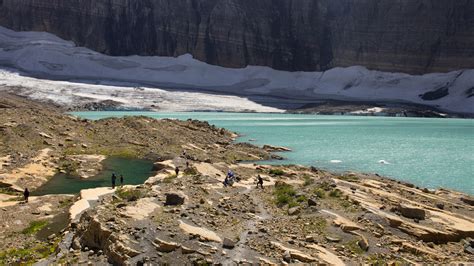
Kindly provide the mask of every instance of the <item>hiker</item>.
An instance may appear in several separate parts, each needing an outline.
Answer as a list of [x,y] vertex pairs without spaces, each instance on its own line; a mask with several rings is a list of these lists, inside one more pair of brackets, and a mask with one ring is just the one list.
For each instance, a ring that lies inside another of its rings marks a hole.
[[224,187],[231,186],[233,185],[233,182],[231,177],[227,176],[226,177],[223,183]]
[[257,177],[257,189],[259,186],[260,184],[260,186],[263,190],[263,179],[259,174]]
[[25,203],[28,203],[29,193],[30,195],[28,188],[25,188],[24,193],[23,192]]
[[179,171],[180,171],[178,166],[176,166],[175,171],[177,177],[179,173]]
[[117,177],[115,173],[113,173],[111,178],[112,184],[112,189],[116,188],[115,187],[115,185]]
[[121,186],[123,186],[124,178],[122,174],[120,176],[120,182]]

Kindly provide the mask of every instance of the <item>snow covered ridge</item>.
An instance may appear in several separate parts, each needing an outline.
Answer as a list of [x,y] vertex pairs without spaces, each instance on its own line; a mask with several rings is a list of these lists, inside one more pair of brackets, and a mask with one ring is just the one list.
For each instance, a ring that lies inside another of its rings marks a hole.
[[[278,71],[267,67],[251,66],[240,69],[231,69],[210,65],[193,59],[191,55],[184,55],[176,58],[166,57],[147,57],[137,56],[117,57],[107,56],[73,44],[48,33],[36,32],[16,32],[0,27],[0,84],[11,86],[21,86],[27,89],[24,93],[31,97],[52,99],[60,103],[89,99],[97,100],[112,99],[129,106],[146,107],[159,106],[155,109],[178,110],[201,110],[205,109],[235,111],[244,110],[264,112],[281,111],[275,108],[263,106],[247,98],[272,96],[287,102],[309,103],[316,100],[327,99],[354,101],[379,101],[402,102],[427,105],[450,112],[474,114],[474,69],[461,70],[448,73],[436,73],[419,76],[397,73],[371,71],[359,66],[344,68],[336,68],[323,72],[290,72]],[[166,91],[154,88],[177,89],[185,90],[188,92]],[[234,95],[230,96],[215,95],[209,92]],[[189,104],[180,109],[176,106]],[[144,89],[137,90],[137,85]]]

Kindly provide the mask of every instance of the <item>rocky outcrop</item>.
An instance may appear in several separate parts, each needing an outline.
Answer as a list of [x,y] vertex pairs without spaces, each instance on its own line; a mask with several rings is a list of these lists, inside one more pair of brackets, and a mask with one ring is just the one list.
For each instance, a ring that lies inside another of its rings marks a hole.
[[272,152],[284,152],[291,151],[291,149],[286,147],[280,146],[265,145],[264,144],[262,148],[267,151]]
[[422,220],[426,218],[425,217],[426,214],[424,209],[416,207],[417,206],[412,206],[404,204],[400,204],[399,209],[399,210],[404,217]]
[[62,1],[40,0],[1,0],[0,5],[0,25],[17,30],[47,31],[86,47],[112,55],[152,55],[175,56],[191,52],[195,58],[209,63],[230,67],[242,67],[248,65],[263,65],[284,70],[323,70],[339,66],[362,65],[372,69],[416,73],[435,72],[474,67],[474,2],[469,0],[441,1],[404,0],[395,2],[390,0],[363,0],[359,1],[345,0],[334,1],[330,0],[263,0],[258,2],[247,0],[194,0],[182,1],[160,0],[68,0]]
[[171,252],[179,248],[180,246],[178,243],[166,241],[158,238],[157,237],[154,241],[154,244],[157,250],[161,252]]
[[78,229],[79,233],[75,236],[81,236],[73,241],[79,241],[81,247],[88,247],[88,249],[101,250],[107,255],[109,262],[115,265],[125,265],[128,260],[142,253],[130,246],[130,241],[126,235],[122,235],[116,232],[108,226],[98,217],[89,213],[85,213],[81,218]]

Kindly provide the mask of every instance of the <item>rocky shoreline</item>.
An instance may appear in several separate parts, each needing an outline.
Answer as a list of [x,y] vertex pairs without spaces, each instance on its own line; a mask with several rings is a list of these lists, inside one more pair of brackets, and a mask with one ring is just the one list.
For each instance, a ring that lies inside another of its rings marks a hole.
[[[445,189],[431,190],[374,175],[355,173],[336,174],[312,167],[259,165],[245,162],[273,158],[270,152],[286,148],[269,146],[261,148],[248,144],[234,144],[235,134],[200,121],[157,120],[141,117],[89,121],[63,114],[60,108],[3,93],[0,97],[0,250],[0,264],[22,263],[92,265],[219,264],[251,264],[274,265],[291,263],[362,264],[472,263],[474,259],[474,199],[469,195]],[[141,185],[127,185],[117,188],[94,188],[81,191],[80,195],[51,195],[31,198],[27,204],[21,201],[20,192],[24,187],[37,188],[61,170],[87,176],[100,169],[100,162],[105,156],[125,156],[131,158],[147,158],[155,161],[156,174]],[[231,187],[224,187],[222,183],[229,168],[237,174],[239,180]],[[264,189],[257,189],[255,179],[258,174],[264,179]],[[174,171],[177,166],[182,170],[177,176]]]
[[288,110],[285,112],[295,114],[307,114],[330,115],[366,116],[402,117],[414,117],[437,118],[473,118],[471,114],[461,113],[447,112],[436,108],[425,105],[404,103],[388,102],[387,103],[381,102],[356,102],[328,100],[315,103],[307,104],[299,108]]
[[[161,104],[152,99],[163,97],[163,91],[155,89],[145,89],[138,87],[132,90],[128,88],[114,88],[117,92],[110,94],[110,90],[94,92],[87,96],[82,97],[70,95],[61,96],[49,91],[43,91],[41,97],[37,97],[39,93],[36,88],[16,86],[0,86],[0,92],[12,94],[27,98],[33,101],[40,101],[46,104],[57,107],[66,112],[102,111],[147,112],[166,111],[211,112],[262,113],[278,113],[301,114],[362,116],[405,117],[448,118],[474,118],[472,114],[449,111],[427,105],[390,101],[385,102],[369,101],[365,102],[361,101],[325,100],[316,101],[304,100],[296,100],[289,98],[262,96],[259,101],[267,102],[268,106],[258,104],[252,107],[247,103],[237,102],[233,105],[221,105],[216,103],[225,101],[224,97],[231,95],[237,99],[242,100],[241,96],[228,92],[227,96],[215,92],[209,91],[207,96],[199,95],[194,97],[204,97],[211,96],[224,98],[211,100],[214,103],[206,103],[208,108],[204,109],[176,94],[178,90],[169,91],[166,101],[174,102],[174,104]],[[122,100],[126,98],[141,99],[136,101],[132,104]],[[115,98],[115,100],[103,100],[105,98]]]

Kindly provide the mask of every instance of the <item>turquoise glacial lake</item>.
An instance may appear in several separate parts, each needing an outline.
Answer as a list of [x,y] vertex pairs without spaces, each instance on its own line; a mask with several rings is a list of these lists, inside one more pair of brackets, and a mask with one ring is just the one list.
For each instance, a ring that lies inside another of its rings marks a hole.
[[376,173],[396,179],[410,182],[422,187],[434,188],[445,187],[465,192],[474,195],[474,120],[470,119],[407,118],[385,117],[329,116],[286,114],[240,113],[208,112],[172,113],[137,112],[75,112],[74,115],[90,119],[143,115],[156,118],[195,119],[203,120],[220,127],[224,127],[241,134],[239,140],[253,143],[259,145],[266,144],[286,146],[294,151],[282,154],[287,160],[271,163],[280,164],[300,164],[335,171],[355,171],[369,173]]

